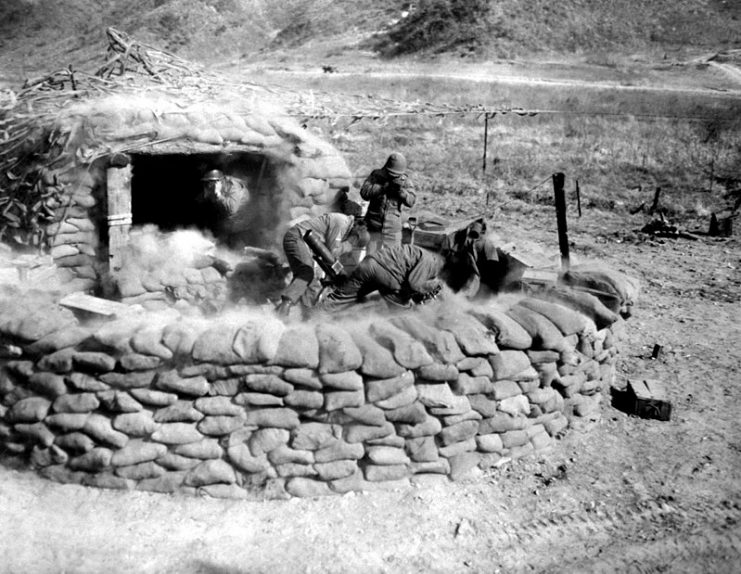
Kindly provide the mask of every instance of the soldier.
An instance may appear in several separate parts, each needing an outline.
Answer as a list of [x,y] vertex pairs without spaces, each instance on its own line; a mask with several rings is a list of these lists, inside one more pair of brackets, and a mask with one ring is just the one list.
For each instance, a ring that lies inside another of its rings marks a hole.
[[208,223],[208,227],[220,241],[231,247],[237,247],[233,244],[240,233],[237,216],[240,207],[249,201],[249,192],[244,183],[237,179],[226,175],[218,169],[213,169],[206,172],[202,177],[203,191],[199,198],[203,211],[202,216]]
[[427,251],[415,245],[404,244],[387,247],[369,255],[360,263],[347,280],[326,297],[326,305],[328,309],[360,302],[372,292],[378,291],[387,302],[394,306],[409,307],[414,302],[421,302],[434,297],[441,291],[442,284],[438,277],[445,262],[441,255]]
[[460,293],[469,298],[488,292],[496,293],[502,288],[505,277],[505,263],[500,258],[495,239],[493,235],[487,235],[486,223],[483,218],[475,221],[454,235],[451,244],[443,247],[443,254],[446,260],[446,266],[444,276],[446,282],[453,291]]
[[284,234],[283,248],[294,278],[281,295],[281,301],[275,310],[281,314],[288,314],[290,307],[301,300],[306,308],[314,305],[311,294],[307,292],[314,278],[314,260],[310,249],[304,240],[304,234],[309,230],[316,234],[335,259],[356,248],[365,247],[370,239],[364,222],[352,216],[339,213],[329,213],[297,223]]
[[406,174],[407,164],[405,157],[400,152],[392,152],[382,168],[373,170],[362,185],[360,192],[362,198],[369,202],[366,217],[368,229],[371,234],[371,241],[367,252],[372,253],[385,246],[401,245],[402,224],[401,217],[403,207],[412,208],[417,198],[412,183]]

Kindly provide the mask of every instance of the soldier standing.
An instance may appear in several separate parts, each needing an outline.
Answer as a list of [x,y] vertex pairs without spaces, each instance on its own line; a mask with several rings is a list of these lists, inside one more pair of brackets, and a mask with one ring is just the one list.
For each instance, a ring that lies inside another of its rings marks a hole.
[[369,203],[365,218],[371,237],[371,242],[368,247],[368,254],[372,253],[384,247],[401,244],[402,226],[401,216],[403,207],[412,208],[417,198],[411,181],[407,175],[407,162],[404,156],[398,152],[392,152],[382,168],[373,170],[364,182],[360,191],[361,197]]

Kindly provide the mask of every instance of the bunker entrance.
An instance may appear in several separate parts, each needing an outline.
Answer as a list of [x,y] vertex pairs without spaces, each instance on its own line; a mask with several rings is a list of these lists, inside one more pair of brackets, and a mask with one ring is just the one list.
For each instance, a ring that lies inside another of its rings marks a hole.
[[[244,152],[229,154],[132,154],[131,201],[131,223],[135,226],[153,224],[163,231],[172,231],[180,229],[197,229],[212,235],[219,243],[232,248],[240,248],[248,245],[267,247],[274,243],[273,230],[277,228],[281,220],[282,187],[279,183],[276,166],[266,156]],[[225,216],[214,205],[203,199],[202,177],[208,170],[218,169],[225,175],[246,187],[245,200],[235,217],[232,231],[226,232],[220,220]]]

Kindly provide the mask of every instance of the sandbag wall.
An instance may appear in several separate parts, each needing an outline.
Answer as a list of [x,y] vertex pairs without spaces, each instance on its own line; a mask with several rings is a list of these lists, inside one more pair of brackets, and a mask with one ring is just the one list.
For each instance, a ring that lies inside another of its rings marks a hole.
[[564,291],[559,304],[533,296],[502,304],[466,306],[451,311],[436,303],[415,312],[351,322],[330,321],[286,324],[271,316],[233,316],[207,320],[172,316],[134,316],[93,326],[82,325],[64,308],[0,302],[0,331],[4,340],[0,392],[0,453],[27,456],[32,466],[53,480],[101,487],[209,495],[217,497],[304,497],[459,479],[475,468],[493,465],[502,457],[519,457],[548,448],[568,428],[571,417],[598,414],[603,392],[613,379],[622,320],[589,295]]
[[150,311],[160,311],[170,308],[178,301],[207,313],[213,313],[222,309],[227,299],[228,285],[223,270],[219,270],[211,257],[202,257],[188,266],[183,266],[178,269],[167,267],[143,269],[135,267],[130,274],[125,270],[117,276],[117,293],[121,302],[131,305],[139,305]]
[[100,173],[96,179],[96,169],[72,168],[65,171],[55,172],[47,171],[40,182],[44,187],[43,195],[53,195],[53,217],[51,222],[44,229],[46,240],[50,248],[50,254],[57,269],[56,274],[59,289],[64,292],[85,291],[92,289],[97,285],[101,272],[101,259],[99,255],[99,235],[96,223],[96,210],[99,210],[95,189],[99,185]]
[[[63,293],[95,290],[108,270],[101,254],[108,248],[101,249],[98,226],[105,219],[97,198],[104,195],[103,184],[104,170],[99,167],[90,169],[74,168],[62,173],[49,172],[42,182],[47,194],[53,193],[56,198],[53,220],[44,229],[53,262],[56,267],[55,276],[47,286]],[[223,275],[214,265],[214,258],[203,257],[188,266],[182,265],[173,273],[174,266],[164,266],[168,253],[164,252],[160,263],[146,270],[138,260],[131,267],[120,272],[116,287],[116,295],[123,303],[140,305],[149,310],[162,310],[170,307],[174,301],[181,300],[210,313],[219,310],[226,300],[227,282]]]

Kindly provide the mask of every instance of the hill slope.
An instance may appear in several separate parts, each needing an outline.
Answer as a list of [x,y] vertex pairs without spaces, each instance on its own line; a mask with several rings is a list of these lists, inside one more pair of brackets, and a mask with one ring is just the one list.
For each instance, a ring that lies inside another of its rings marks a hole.
[[103,29],[112,25],[142,40],[192,59],[214,62],[244,58],[270,58],[277,51],[287,58],[308,53],[320,59],[365,50],[385,56],[455,54],[478,58],[521,58],[537,54],[622,53],[676,50],[705,51],[741,47],[741,3],[728,0],[563,0],[555,4],[547,0],[422,0],[414,3],[395,0],[286,0],[280,3],[264,0],[7,0],[0,4],[0,50],[7,69],[26,70],[64,66],[97,58],[105,44]]

